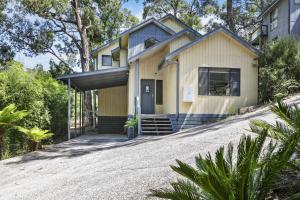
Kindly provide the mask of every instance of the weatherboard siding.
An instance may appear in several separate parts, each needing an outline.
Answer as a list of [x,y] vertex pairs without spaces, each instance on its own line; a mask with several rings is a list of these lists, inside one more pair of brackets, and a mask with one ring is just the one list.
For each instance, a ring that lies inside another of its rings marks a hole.
[[176,112],[176,64],[171,64],[167,66],[166,66],[161,70],[163,81],[163,114],[175,114]]
[[[258,69],[252,65],[256,63],[254,60],[256,56],[243,46],[236,41],[224,34],[220,32],[186,50],[179,54],[180,70],[180,103],[179,105],[181,114],[227,114],[234,109],[246,106],[254,105],[257,103],[258,77]],[[241,96],[202,96],[198,95],[198,67],[213,67],[236,68],[240,68],[241,76]],[[183,102],[183,91],[184,85],[191,85],[194,89],[195,95],[194,102],[188,103]]]
[[107,47],[98,52],[97,56],[98,62],[97,61],[98,65],[98,69],[104,68],[107,67],[120,67],[119,62],[114,62],[113,61],[112,66],[103,66],[102,63],[102,55],[111,55],[111,51],[119,46],[119,43],[117,42],[115,42],[113,43]]
[[170,52],[172,52],[181,47],[192,41],[188,36],[184,35],[176,39],[170,43]]
[[179,32],[185,29],[187,27],[185,27],[174,20],[173,20],[169,18],[162,21],[162,23],[166,26],[173,30],[175,32]]
[[171,35],[171,34],[167,32],[153,23],[150,23],[150,24],[130,34],[128,40],[128,57],[130,58],[145,50],[144,44],[145,40],[146,40],[153,37],[160,42],[161,42],[168,39]]
[[127,86],[128,90],[127,89],[128,103],[128,115],[134,115],[135,111],[135,103],[134,90],[135,80],[134,73],[135,75],[134,68],[134,64],[131,64],[129,67],[129,73]]
[[127,86],[117,86],[119,87],[114,87],[102,89],[98,90],[98,103],[99,101],[98,114],[100,116],[127,116],[127,104],[128,100],[127,95]]

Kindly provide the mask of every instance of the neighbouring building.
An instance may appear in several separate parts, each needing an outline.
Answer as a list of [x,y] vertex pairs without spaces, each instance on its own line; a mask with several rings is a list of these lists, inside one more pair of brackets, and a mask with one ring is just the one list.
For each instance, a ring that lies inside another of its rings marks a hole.
[[172,15],[168,15],[160,19],[148,19],[124,32],[116,39],[92,51],[96,71],[69,75],[60,78],[74,88],[81,91],[92,90],[98,90],[97,113],[98,120],[97,125],[100,133],[119,133],[123,131],[125,121],[137,114],[139,123],[138,134],[168,134],[183,129],[224,118],[231,114],[238,112],[239,108],[256,104],[258,96],[258,69],[255,65],[259,51],[243,39],[224,27],[220,27],[204,35],[200,34]]
[[269,41],[275,40],[279,38],[291,35],[299,37],[300,35],[300,0],[274,0],[266,7],[259,17],[261,20],[261,24],[257,30],[253,33],[251,39],[253,45],[261,45]]

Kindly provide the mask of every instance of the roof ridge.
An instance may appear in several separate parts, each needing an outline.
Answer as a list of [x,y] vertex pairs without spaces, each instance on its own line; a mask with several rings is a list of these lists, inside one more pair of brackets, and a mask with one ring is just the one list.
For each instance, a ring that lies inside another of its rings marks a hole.
[[235,33],[228,29],[224,26],[223,25],[219,25],[218,27],[199,38],[194,41],[191,42],[166,55],[166,60],[172,59],[174,57],[184,50],[193,46],[199,42],[200,42],[206,39],[212,35],[218,32],[223,31],[228,34],[233,38],[237,40],[240,43],[251,51],[256,54],[260,54],[261,52],[244,39],[239,36]]
[[96,52],[102,49],[107,47],[108,46],[113,43],[121,37],[134,31],[135,31],[134,29],[138,28],[140,26],[141,26],[140,29],[141,28],[145,25],[149,23],[156,23],[165,31],[173,35],[175,32],[171,29],[162,23],[158,20],[153,17],[150,18],[145,20],[134,26],[120,33],[118,37],[104,44],[99,47],[92,50],[92,53]]

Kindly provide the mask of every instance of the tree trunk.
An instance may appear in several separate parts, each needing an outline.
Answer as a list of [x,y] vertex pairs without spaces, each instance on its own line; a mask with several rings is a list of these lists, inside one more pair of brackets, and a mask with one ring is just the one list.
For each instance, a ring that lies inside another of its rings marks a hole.
[[233,1],[231,0],[227,0],[226,8],[227,14],[227,24],[230,30],[236,33],[235,25],[234,23],[233,8]]
[[[90,56],[89,49],[89,43],[87,33],[87,27],[83,25],[77,0],[72,0],[71,2],[76,20],[78,32],[79,32],[81,41],[81,49],[80,53],[82,72],[86,72],[90,70],[89,63]],[[92,116],[90,111],[92,110],[91,96],[91,92],[86,90],[85,95],[84,103],[85,107],[85,122],[88,122],[89,125],[92,124]]]

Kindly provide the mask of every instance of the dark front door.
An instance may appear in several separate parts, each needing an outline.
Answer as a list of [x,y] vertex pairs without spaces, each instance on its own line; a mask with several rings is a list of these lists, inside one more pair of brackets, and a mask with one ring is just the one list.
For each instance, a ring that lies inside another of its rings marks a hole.
[[142,114],[154,114],[154,80],[142,79],[141,82],[141,110]]

